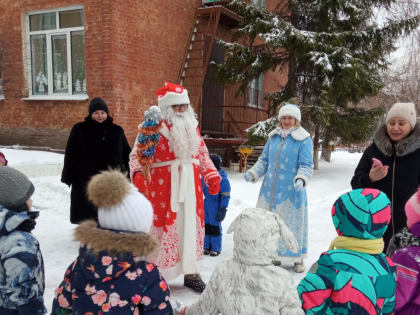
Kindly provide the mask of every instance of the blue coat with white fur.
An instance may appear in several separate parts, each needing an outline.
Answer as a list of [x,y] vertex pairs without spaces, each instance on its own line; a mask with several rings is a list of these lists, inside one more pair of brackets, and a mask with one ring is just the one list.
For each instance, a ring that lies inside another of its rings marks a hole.
[[303,180],[305,188],[313,174],[313,144],[309,133],[300,126],[283,139],[279,133],[279,129],[275,129],[269,134],[269,138],[258,161],[250,170],[255,180],[264,176],[257,203],[257,207],[263,208],[279,214],[293,233],[299,245],[299,251],[295,254],[285,247],[283,243],[280,243],[278,253],[282,262],[294,262],[307,255],[308,233],[308,217],[306,189],[296,190],[294,186],[295,180],[299,178]]

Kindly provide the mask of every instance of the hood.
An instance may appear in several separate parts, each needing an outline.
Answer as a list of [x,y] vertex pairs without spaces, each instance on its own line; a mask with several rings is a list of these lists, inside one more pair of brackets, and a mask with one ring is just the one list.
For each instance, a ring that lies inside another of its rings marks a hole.
[[97,223],[93,220],[87,220],[80,224],[76,229],[74,234],[75,240],[80,242],[82,246],[86,246],[91,251],[96,254],[102,251],[106,251],[113,255],[124,255],[128,253],[134,256],[146,256],[152,253],[158,246],[157,241],[148,234],[140,232],[138,233],[122,233],[115,231],[98,228]]
[[[399,156],[404,156],[413,152],[420,148],[420,125],[418,122],[414,128],[412,132],[405,138],[401,140],[395,144],[395,155],[401,157]],[[373,140],[376,145],[381,152],[386,156],[390,156],[394,155],[394,149],[393,144],[387,134],[386,129],[386,125],[384,122],[376,131]]]
[[250,208],[245,210],[234,219],[226,233],[233,233],[234,246],[233,255],[235,259],[242,263],[249,265],[268,265],[272,264],[274,260],[278,260],[277,252],[279,241],[282,240],[289,249],[296,252],[299,248],[295,238],[278,214],[259,208]]
[[30,218],[27,213],[28,212],[20,212],[18,213],[11,210],[9,210],[0,205],[0,237],[7,235],[16,229],[21,223]]
[[[96,222],[92,220],[87,220],[79,225],[75,231],[75,239],[81,243],[79,255],[79,261],[88,279],[103,279],[103,283],[107,279],[111,280],[132,269],[134,270],[139,263],[144,262],[146,256],[152,253],[157,247],[156,241],[149,235],[145,233],[121,233],[116,231],[106,230],[98,228]],[[145,268],[155,268],[152,263]],[[133,274],[133,277],[137,276]]]
[[391,211],[390,202],[386,194],[376,189],[357,189],[344,194],[339,197],[334,204],[332,210],[332,219],[338,235],[363,239],[377,239],[382,237],[386,230],[391,219]]

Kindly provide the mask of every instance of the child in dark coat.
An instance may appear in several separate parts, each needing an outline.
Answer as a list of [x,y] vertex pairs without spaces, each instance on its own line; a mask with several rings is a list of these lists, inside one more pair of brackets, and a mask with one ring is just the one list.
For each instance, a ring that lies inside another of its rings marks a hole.
[[222,247],[222,227],[221,223],[225,217],[230,198],[231,187],[227,175],[221,167],[221,163],[222,161],[220,156],[215,154],[211,154],[210,157],[221,177],[220,188],[220,192],[215,195],[211,195],[207,186],[203,183],[204,202],[205,214],[205,228],[204,251],[204,255],[217,256],[220,254]]
[[32,205],[31,197],[34,191],[34,187],[30,180],[22,173],[10,167],[2,166],[0,170],[0,315],[41,315],[46,313],[43,297],[45,285],[43,259],[38,241],[31,233],[35,226],[35,219],[39,213],[31,211]]
[[150,203],[128,180],[120,171],[105,171],[91,178],[87,188],[88,197],[98,208],[98,224],[93,220],[88,220],[80,224],[75,231],[75,237],[81,244],[79,255],[66,271],[64,279],[56,291],[56,296],[54,300],[52,314],[56,315],[73,314],[104,314],[108,312],[114,314],[126,314],[169,315],[173,314],[169,298],[170,293],[167,283],[161,276],[157,266],[146,261],[145,257],[155,250],[157,244],[148,233],[153,220],[153,210]]
[[395,314],[401,314],[408,315],[420,314],[420,188],[407,202],[405,206],[405,211],[407,218],[407,224],[408,228],[405,228],[400,232],[394,235],[391,240],[387,252],[397,266],[397,278],[396,301]]

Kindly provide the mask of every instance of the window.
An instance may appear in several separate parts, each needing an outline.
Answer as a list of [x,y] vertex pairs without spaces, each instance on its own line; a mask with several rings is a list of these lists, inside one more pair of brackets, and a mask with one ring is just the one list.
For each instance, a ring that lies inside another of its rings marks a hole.
[[267,7],[265,5],[265,0],[252,0],[252,4],[253,4],[258,8],[263,8]]
[[249,106],[262,108],[263,106],[263,87],[264,75],[262,74],[261,73],[259,77],[254,79],[249,83],[248,92],[249,99],[248,104]]
[[87,96],[85,64],[85,50],[84,15],[83,8],[77,7],[71,8],[29,13],[27,17],[28,44],[29,76],[29,85],[30,97],[51,96],[63,97],[70,96],[74,97],[81,96]]

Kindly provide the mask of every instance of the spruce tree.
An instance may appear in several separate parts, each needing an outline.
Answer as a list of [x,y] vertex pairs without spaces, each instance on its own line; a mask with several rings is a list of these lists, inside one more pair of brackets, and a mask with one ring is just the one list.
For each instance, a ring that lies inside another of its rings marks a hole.
[[[344,139],[346,143],[363,141],[371,136],[372,127],[382,111],[356,108],[348,104],[355,104],[367,97],[376,95],[384,85],[379,71],[388,68],[387,55],[395,49],[394,44],[398,37],[408,34],[420,24],[420,16],[402,20],[387,20],[379,26],[373,19],[378,9],[389,9],[395,1],[339,0],[288,0],[288,8],[271,13],[239,0],[233,0],[228,7],[243,18],[234,38],[240,40],[236,43],[225,43],[226,59],[225,64],[213,65],[217,81],[225,83],[240,83],[240,90],[245,92],[250,81],[261,73],[287,65],[289,70],[288,81],[284,89],[270,95],[271,104],[270,113],[274,114],[278,105],[292,97],[299,97],[304,125],[314,133],[314,152],[317,152],[321,142],[325,144],[336,138]],[[317,154],[314,154],[314,162],[317,169]]]

